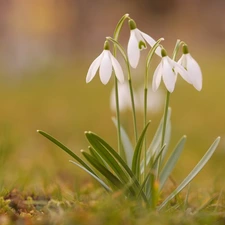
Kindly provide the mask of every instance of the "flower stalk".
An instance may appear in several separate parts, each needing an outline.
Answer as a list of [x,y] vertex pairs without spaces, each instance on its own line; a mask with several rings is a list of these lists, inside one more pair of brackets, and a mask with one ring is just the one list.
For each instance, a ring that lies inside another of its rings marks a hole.
[[[122,149],[121,136],[121,126],[120,117],[119,100],[118,85],[118,81],[116,76],[114,77],[115,89],[115,93],[116,109],[117,127],[117,136],[118,152],[120,156],[121,154]],[[113,36],[116,41],[118,41],[119,35],[122,27],[126,19],[129,18],[129,14],[125,14],[119,21],[115,29],[114,34]],[[117,48],[115,44],[114,43],[114,47],[113,54],[115,58],[116,56]]]
[[[167,89],[166,100],[165,99],[164,115],[162,131],[161,148],[167,143],[164,143],[165,141],[165,136],[167,121],[168,112],[170,99],[170,94],[171,94]],[[175,47],[173,52],[172,59],[175,60],[180,47],[183,42],[179,40],[177,40]],[[161,156],[160,158],[158,168],[158,173],[161,166]]]
[[[147,123],[147,119],[148,97],[148,77],[149,73],[150,63],[156,50],[159,46],[161,41],[165,40],[163,39],[165,38],[160,38],[154,45],[149,52],[147,56],[146,64],[145,69],[144,87],[144,120],[143,118],[144,126],[142,127],[145,127]],[[146,174],[146,172],[147,160],[146,162],[147,154],[147,146],[146,137],[144,140],[144,173],[143,173],[145,178]]]

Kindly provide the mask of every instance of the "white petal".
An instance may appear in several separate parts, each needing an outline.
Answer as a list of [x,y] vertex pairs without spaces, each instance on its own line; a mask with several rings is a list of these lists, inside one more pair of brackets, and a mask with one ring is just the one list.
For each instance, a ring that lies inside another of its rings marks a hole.
[[157,67],[154,73],[153,77],[152,86],[152,90],[155,92],[158,88],[160,84],[162,75],[162,62],[160,62],[160,63]]
[[109,53],[111,58],[112,66],[114,70],[116,76],[118,80],[122,83],[124,82],[124,76],[123,71],[119,63],[115,57],[110,53]]
[[103,84],[107,84],[111,76],[112,72],[112,64],[111,59],[109,53],[110,53],[109,50],[104,50],[103,52],[103,56],[101,62],[99,74],[100,75],[100,79]]
[[186,54],[182,54],[181,58],[179,59],[177,63],[184,67],[186,70],[187,68],[187,61]]
[[174,66],[174,69],[177,75],[179,73],[184,80],[189,83],[192,84],[192,81],[188,72],[184,67],[174,61],[170,59],[171,64]]
[[200,68],[198,64],[192,57],[190,54],[187,54],[187,69],[191,79],[193,85],[199,92],[202,88],[202,73]]
[[[145,33],[143,32],[141,32],[141,33],[143,37],[150,46],[153,47],[155,45],[156,41],[151,37]],[[155,52],[157,55],[161,57],[161,49],[162,48],[158,47]]]
[[173,71],[172,69],[173,69],[172,65],[169,62],[169,57],[167,56],[162,58],[163,62],[162,62],[163,64],[162,69],[163,67],[162,71],[163,75],[163,80],[166,87],[169,92],[173,92],[175,87],[176,79],[176,75]]
[[[138,43],[139,50],[141,50],[148,48],[147,47],[144,39],[141,33],[143,33],[138,29],[137,28],[133,30],[135,34],[136,39]],[[141,49],[140,48],[139,43],[141,42],[145,44],[145,46],[141,45]]]
[[132,30],[130,32],[130,36],[128,44],[127,52],[129,61],[131,66],[134,68],[136,68],[138,64],[140,57],[140,51],[138,45],[138,40],[136,39],[135,32],[136,31]]
[[100,65],[102,59],[103,53],[103,51],[92,63],[89,68],[86,78],[86,83],[90,82],[94,77]]

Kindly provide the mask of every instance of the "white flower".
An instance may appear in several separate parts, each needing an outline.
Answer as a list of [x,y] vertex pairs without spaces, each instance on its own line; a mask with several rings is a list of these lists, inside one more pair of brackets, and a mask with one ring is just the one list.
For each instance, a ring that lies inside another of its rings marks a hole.
[[115,74],[117,78],[120,82],[124,82],[124,75],[121,67],[119,63],[115,57],[113,56],[109,50],[109,46],[107,40],[105,43],[103,52],[93,61],[89,68],[86,79],[86,83],[90,82],[94,77],[99,67],[99,71],[100,79],[103,84],[107,84],[112,74],[112,70],[114,69]]
[[[145,33],[136,28],[136,25],[134,21],[133,20],[129,20],[130,30],[130,37],[128,43],[127,51],[128,57],[130,64],[133,68],[136,68],[138,64],[140,57],[140,50],[145,49],[146,49],[146,45],[145,40],[152,48],[156,42],[154,39]],[[155,51],[157,55],[159,55],[161,58],[161,49],[159,46]]]
[[153,77],[152,86],[152,90],[155,91],[157,90],[161,82],[161,78],[163,78],[164,83],[166,87],[169,92],[173,92],[174,90],[178,72],[188,83],[192,83],[186,70],[179,64],[174,61],[168,57],[164,49],[162,49],[162,59],[160,63],[157,67],[154,73]]
[[189,75],[190,82],[199,92],[202,88],[202,73],[200,67],[196,61],[193,58],[190,53],[188,53],[187,47],[185,44],[183,47],[184,54],[181,57],[178,62],[178,64],[182,65],[187,71]]

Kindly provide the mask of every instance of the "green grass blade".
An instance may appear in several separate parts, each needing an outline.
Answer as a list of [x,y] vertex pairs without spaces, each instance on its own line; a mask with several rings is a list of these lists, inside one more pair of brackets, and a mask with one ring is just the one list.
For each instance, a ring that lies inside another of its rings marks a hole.
[[150,120],[146,125],[141,134],[139,138],[136,146],[135,149],[133,157],[132,166],[132,170],[133,172],[136,176],[137,180],[140,180],[140,170],[141,152],[143,143],[147,130],[148,127],[150,123]]
[[86,152],[82,151],[81,151],[83,155],[90,164],[98,171],[104,176],[105,176],[108,181],[116,187],[116,189],[120,189],[124,186],[123,185],[120,180],[105,167],[101,164],[92,156]]
[[[121,139],[125,155],[126,159],[126,161],[129,167],[131,168],[132,166],[132,161],[134,152],[133,147],[129,138],[129,137],[126,132],[124,128],[122,126],[120,127],[121,131]],[[116,128],[117,126],[117,122],[115,118],[113,117],[112,119],[114,124],[115,124]]]
[[175,166],[184,148],[184,145],[186,141],[186,136],[183,136],[176,146],[167,162],[162,170],[161,174],[160,172],[160,179],[159,177],[160,184],[160,188],[159,188],[161,191],[165,183]]
[[77,163],[71,160],[69,160],[69,161],[82,169],[89,174],[103,186],[108,192],[112,192],[111,188],[106,184],[105,183],[104,181],[103,181],[98,177],[94,174],[92,173],[84,167]]
[[55,144],[68,154],[71,156],[85,168],[96,176],[97,176],[94,172],[84,161],[68,148],[63,144],[53,137],[45,132],[40,130],[37,130],[38,134],[39,133]]
[[111,154],[108,150],[107,148],[106,148],[102,145],[101,144],[95,136],[93,136],[91,132],[85,132],[85,134],[89,142],[93,147],[96,152],[100,155],[109,166],[117,175],[121,181],[125,184],[130,181],[129,180],[128,175],[126,174],[119,164]]
[[175,190],[168,196],[158,208],[158,210],[160,210],[184,188],[189,184],[194,177],[198,174],[208,161],[209,160],[216,149],[219,143],[220,139],[220,137],[218,137],[210,147],[208,150],[199,162],[189,174]]

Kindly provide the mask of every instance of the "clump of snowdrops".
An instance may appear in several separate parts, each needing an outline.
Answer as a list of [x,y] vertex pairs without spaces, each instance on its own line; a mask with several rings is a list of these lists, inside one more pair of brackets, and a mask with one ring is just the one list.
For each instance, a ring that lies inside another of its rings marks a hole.
[[[202,75],[201,70],[198,64],[189,52],[187,44],[183,41],[177,40],[172,56],[168,56],[166,51],[162,44],[163,38],[161,38],[156,41],[151,37],[138,29],[134,20],[126,13],[118,23],[115,29],[113,37],[106,37],[102,53],[95,59],[89,68],[86,78],[87,83],[91,81],[99,70],[100,79],[103,84],[107,84],[113,74],[115,86],[115,94],[116,116],[113,121],[117,129],[117,134],[118,144],[116,150],[98,135],[90,131],[84,133],[90,144],[87,151],[80,150],[85,160],[79,157],[67,147],[53,137],[43,131],[38,130],[38,132],[54,143],[71,156],[75,161],[70,161],[85,171],[100,183],[108,193],[119,191],[123,194],[125,198],[133,199],[138,202],[143,202],[148,208],[160,210],[181,191],[185,188],[200,171],[208,161],[214,152],[220,141],[220,136],[216,139],[199,162],[169,196],[162,200],[160,197],[166,182],[169,178],[183,150],[186,139],[186,136],[182,136],[167,161],[165,159],[171,134],[171,110],[169,107],[170,95],[174,91],[177,78],[179,75],[187,82],[199,91],[202,89]],[[152,82],[152,89],[155,93],[160,85],[162,79],[167,90],[163,116],[154,136],[149,145],[147,140],[146,133],[150,123],[147,113],[148,103],[149,71],[150,64],[153,57],[158,57],[160,62],[153,75]],[[138,134],[137,125],[136,110],[131,71],[130,67],[136,68],[139,62],[141,50],[147,49],[148,44],[150,46],[145,65],[144,87],[143,130]],[[123,103],[120,104],[121,94],[118,90],[118,83],[128,82],[133,119],[134,138],[129,137],[120,120],[120,107]],[[125,51],[122,45],[118,42],[121,29],[127,20],[130,31],[130,37],[128,42],[127,51]],[[116,57],[117,50],[121,53],[126,65],[126,75]],[[181,58],[177,61],[176,56],[179,51],[183,52]],[[113,49],[112,54],[109,48]]]

